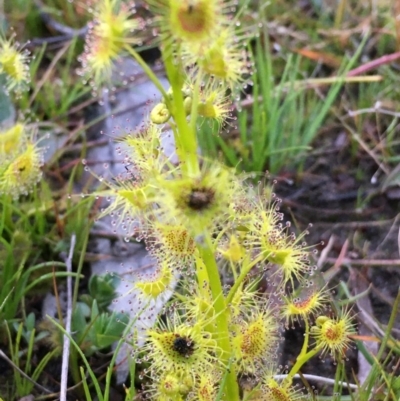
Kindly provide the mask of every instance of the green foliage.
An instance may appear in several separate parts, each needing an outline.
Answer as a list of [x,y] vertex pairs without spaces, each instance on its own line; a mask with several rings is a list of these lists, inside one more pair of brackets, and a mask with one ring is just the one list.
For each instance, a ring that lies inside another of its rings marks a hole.
[[101,276],[93,275],[90,277],[88,286],[89,294],[85,294],[81,296],[81,300],[84,301],[90,308],[95,299],[97,304],[100,311],[104,311],[108,307],[111,302],[116,296],[115,289],[119,281],[119,277],[109,273]]
[[[29,236],[21,231],[16,231],[10,239],[0,238],[0,250],[1,254],[0,265],[0,281],[2,284],[0,288],[0,304],[2,308],[0,312],[0,323],[4,320],[10,321],[17,318],[19,312],[24,299],[31,289],[37,287],[47,280],[50,280],[55,277],[65,277],[68,273],[60,271],[49,273],[53,267],[65,267],[65,263],[61,262],[46,262],[34,264],[27,267],[26,264],[31,251]],[[73,273],[74,277],[77,274]]]
[[34,357],[35,343],[40,340],[45,336],[45,333],[36,334],[35,323],[35,315],[31,312],[24,323],[14,323],[13,326],[17,336],[13,338],[10,331],[6,325],[10,347],[9,345],[11,359],[15,366],[21,369],[26,375],[22,375],[19,370],[15,370],[14,378],[14,382],[16,393],[20,398],[31,394],[34,386],[34,382],[36,382],[50,360],[55,354],[55,350],[48,352],[39,362],[34,362]]
[[400,399],[400,376],[396,376],[398,377],[393,377],[392,384],[391,382],[392,388],[396,398],[399,399]]
[[[86,401],[90,401],[93,399],[88,383],[88,376],[91,379],[97,399],[100,401],[110,401],[110,388],[112,379],[112,375],[115,365],[117,356],[120,349],[124,343],[126,335],[129,333],[139,317],[142,313],[138,313],[136,317],[129,322],[125,327],[119,338],[111,360],[107,369],[104,390],[101,390],[101,383],[93,370],[86,356],[73,337],[65,331],[65,329],[59,323],[52,319],[54,326],[70,339],[72,346],[71,351],[75,351],[80,357],[86,369],[86,373],[83,366],[78,367],[80,377],[83,383],[85,397]],[[135,376],[135,361],[128,356],[129,362],[130,376],[133,380]],[[133,387],[127,391],[127,398],[130,393],[133,397],[135,394],[135,390]]]
[[112,313],[106,312],[100,313],[96,300],[94,300],[90,309],[85,303],[79,302],[77,303],[72,316],[72,331],[77,342],[80,346],[86,356],[91,356],[94,352],[108,348],[111,344],[120,339],[129,320],[128,315],[114,312]]
[[214,127],[203,123],[199,138],[200,145],[205,155],[215,158],[221,150],[226,163],[241,170],[249,172],[262,172],[267,170],[271,173],[276,174],[283,169],[300,168],[312,145],[343,85],[344,81],[341,76],[353,66],[364,44],[361,44],[356,54],[342,67],[338,77],[331,86],[324,98],[318,89],[313,90],[312,79],[308,85],[307,80],[300,80],[301,72],[301,57],[289,55],[283,72],[278,83],[276,83],[277,71],[274,66],[266,34],[262,39],[257,39],[253,56],[255,67],[252,78],[253,88],[250,107],[245,105],[238,111],[237,122],[239,133],[239,138],[224,138],[212,134]]
[[118,278],[110,274],[102,276],[92,275],[89,281],[89,294],[84,294],[80,296],[81,301],[76,303],[72,316],[72,331],[77,342],[87,357],[97,351],[107,348],[114,342],[119,340],[128,323],[129,319],[127,314],[114,312],[110,313],[107,309],[111,302],[116,296],[115,288],[119,281]]
[[77,3],[73,2],[66,2],[62,0],[44,0],[43,2],[45,6],[45,11],[49,13],[50,16],[54,18],[54,20],[59,22],[69,27],[77,29],[84,27],[88,20],[90,14],[84,4]]
[[55,124],[60,124],[61,131],[67,119],[67,114],[72,107],[88,97],[90,90],[75,73],[71,73],[75,68],[76,58],[81,50],[81,44],[77,38],[74,38],[55,53],[49,53],[45,44],[36,50],[30,67],[32,79],[30,92],[24,92],[17,101],[19,108],[29,110],[31,118],[37,118],[41,121],[46,120],[50,121]]
[[113,312],[112,314],[100,313],[95,301],[92,306],[91,321],[93,324],[88,334],[88,338],[95,349],[103,349],[109,347],[113,343],[120,339],[124,330],[129,322],[129,318],[127,314]]

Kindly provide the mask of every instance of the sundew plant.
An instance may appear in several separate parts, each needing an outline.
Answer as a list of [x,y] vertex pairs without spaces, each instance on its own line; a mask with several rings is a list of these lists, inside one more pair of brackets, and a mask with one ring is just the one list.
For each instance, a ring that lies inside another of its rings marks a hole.
[[[329,309],[330,297],[327,288],[318,288],[312,279],[316,269],[313,256],[315,248],[304,243],[307,231],[296,236],[280,211],[280,201],[264,183],[253,185],[249,175],[242,175],[215,160],[209,160],[198,153],[197,132],[200,124],[212,124],[216,131],[229,128],[234,122],[233,105],[251,76],[252,66],[247,52],[249,39],[239,22],[245,6],[238,7],[235,1],[211,0],[145,0],[152,17],[145,21],[137,16],[133,3],[114,0],[101,0],[93,3],[93,20],[90,24],[79,73],[96,91],[109,81],[115,62],[122,56],[130,56],[140,64],[159,91],[159,101],[148,113],[148,120],[127,135],[118,139],[126,168],[125,173],[111,179],[101,179],[104,189],[93,194],[106,198],[108,202],[99,217],[111,215],[114,225],[120,226],[126,239],[142,239],[156,262],[155,273],[132,284],[141,292],[142,302],[151,308],[154,302],[172,290],[174,294],[153,326],[133,335],[134,360],[140,370],[142,398],[163,401],[195,400],[208,401],[267,400],[292,401],[311,397],[292,382],[305,363],[319,354],[331,354],[338,362],[344,358],[354,332],[350,310],[335,314]],[[0,191],[16,198],[27,193],[40,178],[42,151],[23,125],[18,124],[0,133]],[[146,24],[152,25],[170,87],[166,90],[133,46],[141,43],[141,31]],[[12,42],[1,40],[0,71],[9,75],[8,86],[10,90],[20,87],[26,79],[25,55],[12,46]],[[303,348],[291,366],[280,368],[278,350],[283,330],[299,320],[305,327]],[[178,162],[164,154],[160,137],[165,130],[172,130]],[[265,278],[271,288],[269,297],[261,291],[259,284]]]
[[[37,141],[35,130],[19,122],[8,127],[0,127],[0,195],[4,195],[16,199],[29,193],[42,176],[41,167],[43,163],[43,158],[44,148],[39,146],[39,141]],[[11,96],[19,97],[23,91],[27,90],[30,79],[29,66],[29,52],[16,42],[13,35],[8,39],[0,32],[0,74],[5,82],[4,90]]]
[[[160,92],[160,100],[149,113],[148,122],[119,140],[127,172],[108,181],[101,179],[108,189],[99,193],[110,200],[100,216],[111,215],[114,224],[121,227],[127,240],[133,237],[143,239],[157,263],[154,274],[133,284],[148,305],[172,289],[176,291],[154,326],[134,336],[145,338],[144,346],[134,348],[135,359],[142,369],[143,397],[156,400],[296,400],[308,396],[293,384],[293,379],[305,363],[319,353],[329,353],[340,360],[349,346],[353,327],[348,310],[337,316],[326,312],[330,297],[325,289],[316,289],[310,280],[314,272],[313,248],[304,243],[305,232],[296,237],[280,211],[280,200],[261,184],[254,186],[248,184],[248,178],[214,160],[199,156],[196,135],[199,125],[213,119],[217,130],[232,123],[232,101],[246,84],[251,68],[247,53],[248,41],[240,25],[240,12],[235,3],[218,0],[150,0],[146,2],[154,17],[150,23],[157,34],[156,43],[160,48],[170,88],[165,90],[152,71],[132,47],[144,22],[135,17],[134,6],[112,0],[103,0],[96,5],[93,22],[82,60],[82,75],[89,77],[94,88],[99,89],[109,77],[114,60],[124,54],[132,56],[143,68]],[[278,379],[278,346],[282,330],[297,320],[302,320],[306,328],[303,347],[295,362]],[[175,163],[162,151],[160,136],[164,129],[172,130],[179,162]],[[258,290],[258,282],[265,276],[273,288],[274,297],[267,297]],[[301,299],[294,295],[298,288],[305,290]]]
[[[213,119],[217,130],[232,123],[232,101],[247,83],[251,67],[247,53],[248,41],[240,25],[240,12],[234,3],[217,0],[147,0],[157,38],[170,87],[167,91],[132,46],[137,37],[135,31],[145,23],[137,19],[132,8],[114,1],[102,0],[94,12],[95,17],[82,60],[82,74],[93,78],[92,85],[98,89],[110,73],[113,61],[123,53],[130,55],[141,65],[160,92],[160,101],[150,111],[148,121],[135,131],[120,139],[120,151],[126,164],[126,173],[103,183],[109,188],[100,193],[111,200],[101,215],[112,215],[113,223],[123,228],[126,239],[136,237],[145,241],[157,264],[155,273],[134,283],[149,304],[172,289],[179,278],[175,293],[155,325],[135,337],[145,336],[144,346],[137,348],[134,343],[136,361],[142,367],[143,397],[157,400],[294,400],[306,397],[292,382],[305,362],[319,353],[330,353],[337,359],[342,358],[350,344],[350,336],[353,330],[348,310],[337,316],[324,316],[329,300],[327,289],[316,289],[310,280],[314,272],[313,248],[304,243],[305,232],[296,237],[279,209],[281,201],[261,184],[254,187],[248,183],[248,178],[214,160],[199,156],[196,135],[199,125]],[[303,347],[294,364],[279,378],[275,374],[279,371],[277,350],[283,328],[297,320],[303,320],[306,328]],[[164,129],[172,130],[179,162],[175,163],[163,153],[160,137]],[[274,297],[267,298],[258,291],[258,282],[265,276],[273,288]],[[298,288],[304,288],[302,299],[293,295]]]

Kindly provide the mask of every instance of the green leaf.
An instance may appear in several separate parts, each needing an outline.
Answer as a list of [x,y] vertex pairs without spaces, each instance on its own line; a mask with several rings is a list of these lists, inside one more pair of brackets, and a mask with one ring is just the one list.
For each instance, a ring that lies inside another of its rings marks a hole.
[[119,282],[119,278],[111,274],[107,274],[102,276],[94,275],[90,278],[89,283],[89,293],[91,297],[97,301],[98,306],[100,310],[104,311],[110,304],[117,294],[115,290]]
[[112,343],[120,339],[122,334],[128,323],[129,319],[126,314],[118,313],[114,312],[111,315],[107,313],[103,313],[97,317],[89,333],[90,340],[97,349],[101,349],[109,347]]
[[27,330],[30,331],[34,330],[35,326],[35,314],[32,312],[27,316],[25,324]]
[[398,376],[399,377],[394,377],[392,383],[392,389],[394,392],[396,396],[396,398],[400,399],[400,377]]
[[85,329],[87,325],[87,319],[90,315],[90,309],[86,304],[79,302],[77,302],[73,312],[72,317],[71,324],[73,333],[74,332],[83,332]]

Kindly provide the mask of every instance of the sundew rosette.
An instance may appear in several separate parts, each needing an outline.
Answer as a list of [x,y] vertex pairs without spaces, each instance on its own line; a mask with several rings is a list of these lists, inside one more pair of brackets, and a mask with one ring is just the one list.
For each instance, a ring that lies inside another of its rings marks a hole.
[[325,287],[319,290],[303,291],[306,293],[299,296],[295,296],[292,294],[284,297],[284,303],[281,309],[281,315],[285,319],[287,328],[290,322],[293,325],[295,321],[306,320],[306,319],[310,320],[326,308],[330,300],[330,295],[328,290]]
[[219,385],[221,380],[221,374],[217,371],[211,370],[204,373],[200,373],[193,388],[188,395],[187,401],[216,401],[219,389]]
[[4,129],[0,129],[0,160],[9,160],[16,156],[22,149],[24,145],[25,139],[25,128],[23,124],[17,123],[10,127]]
[[39,147],[36,143],[29,142],[24,150],[13,159],[9,161],[5,161],[0,164],[0,194],[9,195],[16,199],[22,195],[27,195],[41,179],[42,175],[41,167],[43,163],[43,155],[44,149]]
[[205,77],[210,77],[219,82],[223,83],[233,91],[244,85],[251,72],[251,65],[246,47],[248,40],[244,33],[237,30],[235,25],[229,25],[222,30],[219,35],[212,40],[207,46],[200,44],[188,46],[187,44],[182,46],[182,57],[184,65],[192,68],[192,74],[196,76],[200,74]]
[[[117,152],[126,170],[116,178],[100,180],[108,188],[96,194],[108,197],[109,203],[99,217],[110,214],[112,226],[120,227],[126,240],[134,234],[145,243],[156,267],[149,275],[144,272],[132,286],[138,300],[155,318],[153,304],[167,301],[154,326],[143,328],[144,345],[136,347],[134,353],[141,370],[143,394],[147,399],[165,400],[214,400],[220,398],[226,401],[250,400],[240,382],[242,377],[249,377],[261,391],[260,400],[295,401],[297,394],[291,382],[304,363],[319,351],[340,353],[339,336],[348,329],[336,320],[319,316],[311,334],[308,328],[321,313],[327,300],[324,292],[310,293],[299,300],[293,295],[294,289],[309,285],[314,268],[311,249],[303,240],[307,232],[295,235],[279,210],[280,201],[261,184],[254,188],[249,182],[250,175],[242,174],[214,160],[209,160],[198,155],[197,127],[200,119],[213,119],[222,127],[230,118],[229,93],[239,90],[247,72],[247,54],[234,17],[229,17],[231,2],[211,0],[148,0],[159,28],[162,54],[171,89],[166,91],[159,85],[163,98],[149,113],[150,123],[144,123],[141,128],[119,140]],[[286,381],[275,381],[273,377],[265,378],[269,365],[276,365],[281,327],[297,319],[306,321],[306,333],[302,352],[307,352],[310,334],[314,338],[317,349],[301,360],[302,353],[288,372]],[[160,139],[163,124],[169,124],[174,136],[178,164],[164,155]],[[274,298],[267,300],[258,285],[263,278],[271,285]],[[115,55],[126,49],[137,61],[141,58],[121,42],[115,42]],[[144,67],[153,83],[156,79],[149,68]],[[113,60],[113,52],[108,52],[107,60]]]
[[[161,40],[161,46],[166,57],[174,57],[180,65],[192,72],[193,76],[201,76],[202,80],[208,81],[212,79],[224,84],[234,94],[244,86],[251,72],[251,65],[247,49],[249,36],[247,27],[243,29],[235,16],[236,2],[217,0],[148,0],[151,9],[155,15],[154,21]],[[166,108],[160,109],[164,112],[163,119],[167,119]]]
[[232,3],[221,0],[148,0],[147,2],[156,16],[155,23],[160,32],[162,41],[166,47],[170,47],[173,43],[177,44],[196,45],[205,45],[209,43],[220,34],[222,27],[228,23],[228,16]]
[[185,400],[187,395],[191,389],[193,385],[193,379],[189,376],[182,376],[175,373],[167,372],[160,377],[155,378],[147,388],[145,388],[144,393],[145,399],[163,401],[170,401],[174,400],[178,401]]
[[125,170],[109,180],[99,176],[86,165],[85,169],[98,178],[107,189],[99,191],[96,194],[107,199],[107,203],[98,218],[110,215],[112,227],[118,228],[127,239],[137,233],[138,227],[145,225],[146,221],[152,218],[158,190],[158,182],[172,173],[173,167],[163,152],[160,143],[161,130],[153,124],[149,123],[121,138],[115,140],[118,144],[116,149],[117,153],[123,160]]
[[185,268],[189,268],[193,263],[197,254],[198,254],[194,239],[183,225],[165,224],[159,221],[152,221],[145,230],[144,237],[145,235],[147,248],[151,255],[162,264],[167,264],[171,270],[181,270]]
[[265,310],[254,308],[252,312],[246,316],[239,317],[238,322],[235,326],[234,333],[231,340],[237,366],[239,371],[243,373],[250,373],[255,374],[262,369],[266,362],[274,359],[274,353],[279,340],[277,319],[269,310]]
[[336,359],[342,359],[347,350],[351,345],[351,336],[355,334],[355,327],[351,317],[351,310],[344,310],[340,316],[335,317],[319,316],[316,320],[316,324],[311,329],[311,334],[314,338],[316,342],[316,347],[322,351],[323,355],[328,353]]
[[258,216],[250,226],[250,230],[246,237],[246,242],[254,251],[257,255],[257,259],[261,262],[267,262],[277,266],[276,273],[284,284],[290,283],[294,289],[296,281],[303,283],[306,277],[312,275],[316,267],[312,263],[311,255],[316,252],[315,246],[309,246],[303,241],[308,232],[307,230],[296,236],[295,233],[289,231],[291,226],[288,221],[284,226],[281,222],[283,218],[282,213],[279,212],[279,202],[273,202],[266,208],[261,208],[256,212]]
[[123,51],[125,45],[139,44],[141,41],[138,34],[143,25],[143,21],[135,15],[135,7],[132,1],[125,2],[118,0],[101,0],[95,3],[93,10],[93,19],[89,24],[89,31],[86,37],[85,48],[84,52],[80,57],[82,67],[79,73],[91,81],[93,86],[97,87],[107,81],[111,76],[112,68],[115,62]]
[[216,357],[217,345],[211,334],[207,330],[207,326],[210,322],[203,319],[199,319],[191,324],[183,321],[182,317],[175,315],[167,319],[166,324],[160,320],[155,328],[148,329],[146,333],[147,337],[147,341],[142,350],[145,359],[151,361],[151,367],[152,377],[156,377],[163,374],[166,368],[172,374],[182,377],[191,377],[195,379],[197,374],[207,371],[218,365],[218,358]]
[[6,88],[8,92],[14,92],[18,94],[23,91],[28,89],[28,85],[30,80],[29,61],[29,52],[11,38],[6,40],[0,33],[0,76],[2,73],[5,77],[6,83]]
[[201,233],[206,229],[213,230],[216,226],[229,220],[230,204],[237,190],[238,182],[232,169],[230,169],[216,162],[210,163],[205,161],[199,174],[184,174],[177,176],[170,180],[162,180],[158,182],[158,190],[154,200],[158,205],[157,214],[164,222],[182,225],[193,235],[197,235]]
[[261,388],[261,398],[257,398],[257,400],[262,401],[298,401],[306,399],[300,389],[290,384],[283,382],[278,382],[271,376],[266,375],[263,381]]
[[116,140],[119,144],[117,148],[117,153],[124,158],[125,165],[132,166],[136,176],[147,177],[154,177],[166,170],[168,168],[172,168],[167,157],[163,152],[161,144],[162,129],[153,123],[149,122],[139,127],[125,136]]

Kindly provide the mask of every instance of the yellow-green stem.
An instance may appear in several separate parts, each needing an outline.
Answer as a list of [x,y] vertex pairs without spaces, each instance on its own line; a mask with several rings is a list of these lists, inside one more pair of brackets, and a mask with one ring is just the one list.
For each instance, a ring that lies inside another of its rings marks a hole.
[[[216,318],[216,324],[217,328],[216,333],[218,346],[223,350],[222,361],[227,367],[232,353],[229,337],[228,318],[229,311],[226,306],[220,277],[218,267],[216,263],[211,238],[205,233],[205,240],[203,244],[198,244],[198,249],[206,267],[213,301]],[[232,365],[227,375],[227,379],[225,384],[224,399],[228,401],[235,401],[239,400],[239,391],[235,369]]]
[[128,53],[134,57],[134,58],[143,69],[145,73],[149,78],[164,97],[168,102],[168,97],[166,92],[159,79],[158,78],[151,69],[142,58],[131,46],[127,45],[125,45],[125,49]]
[[307,319],[305,319],[305,332],[304,339],[302,347],[300,354],[301,355],[305,355],[307,352],[309,340],[309,334],[310,330],[309,323]]
[[209,279],[207,271],[207,269],[202,258],[198,256],[196,256],[196,270],[197,280],[199,287],[199,291],[202,296],[207,299],[209,298],[208,293],[208,292],[210,288],[209,283]]
[[4,195],[2,198],[2,202],[3,212],[1,216],[0,225],[0,234],[2,234],[2,232],[6,227],[13,228],[14,224],[12,216],[12,211],[13,207],[12,206],[13,200],[11,196]]
[[232,300],[236,292],[247,275],[253,267],[263,259],[264,258],[260,256],[255,260],[250,263],[250,261],[247,265],[245,260],[243,263],[243,266],[240,273],[239,277],[235,280],[234,284],[231,288],[226,298],[226,304],[229,305],[229,304]]
[[298,373],[298,372],[304,364],[318,353],[320,349],[317,347],[308,352],[307,353],[309,339],[309,335],[310,329],[309,324],[307,320],[305,320],[305,333],[303,345],[301,351],[296,360],[296,362],[291,369],[284,381],[290,385],[293,379],[294,375]]
[[295,364],[291,369],[285,380],[288,384],[292,384],[291,383],[295,374],[299,373],[298,372],[305,363],[312,358],[319,352],[319,348],[314,348],[314,349],[305,354],[301,356],[299,355],[297,359]]
[[170,110],[177,128],[174,133],[178,156],[182,164],[182,170],[192,176],[195,176],[199,174],[199,165],[197,151],[197,139],[195,129],[193,126],[188,123],[184,106],[184,101],[182,91],[183,82],[182,77],[183,73],[180,67],[175,65],[170,51],[167,51],[163,53],[164,59],[164,63],[169,81],[173,92],[173,97],[172,106]]
[[[186,115],[183,103],[181,72],[173,62],[172,55],[164,56],[164,62],[168,78],[173,91],[173,101],[171,105],[168,95],[157,77],[137,52],[127,44],[124,49],[134,57],[149,78],[164,97],[168,107],[170,108],[178,129],[174,131],[174,135],[177,148],[177,154],[183,164],[183,169],[190,174],[196,175],[199,171],[197,152],[197,142],[195,130],[190,127],[186,119]],[[171,53],[167,51],[168,55]]]
[[198,112],[199,97],[201,82],[201,75],[199,74],[196,80],[192,95],[192,104],[190,116],[190,128],[194,131],[195,131],[197,122]]
[[[174,130],[175,141],[177,148],[177,153],[182,165],[182,171],[191,176],[197,176],[200,172],[198,155],[197,154],[196,117],[195,115],[190,124],[188,123],[184,104],[182,89],[184,82],[182,78],[183,72],[181,66],[174,63],[172,50],[167,48],[163,53],[163,59],[167,74],[172,90],[172,103],[170,110],[177,129]],[[218,346],[222,351],[222,361],[227,367],[232,354],[229,337],[228,322],[228,314],[223,293],[218,267],[216,263],[211,238],[208,233],[205,233],[205,242],[197,245],[202,263],[198,260],[196,264],[198,282],[201,292],[203,287],[204,281],[206,281],[211,291],[212,298],[216,319],[216,334]],[[239,401],[239,389],[235,369],[230,366],[224,388],[224,400],[229,401]],[[198,96],[198,91],[193,100],[192,108],[197,110]]]

